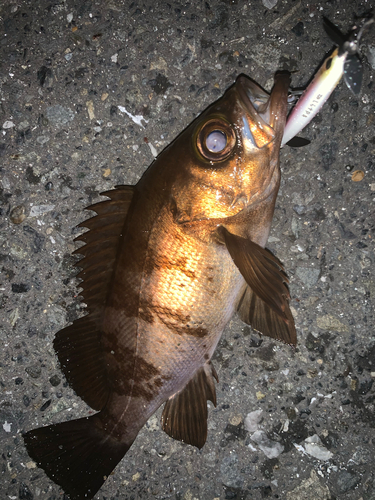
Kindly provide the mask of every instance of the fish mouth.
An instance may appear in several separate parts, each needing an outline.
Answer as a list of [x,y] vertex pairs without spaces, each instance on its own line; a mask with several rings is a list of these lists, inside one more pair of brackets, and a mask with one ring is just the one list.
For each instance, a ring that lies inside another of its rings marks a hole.
[[275,133],[273,129],[270,125],[270,109],[269,107],[270,95],[263,90],[260,86],[244,75],[240,75],[236,81],[235,86],[243,112],[241,127],[241,135],[243,136],[245,148],[249,150],[260,149],[269,144],[275,139]]
[[244,75],[240,75],[237,79],[235,85],[238,97],[244,113],[242,120],[241,129],[247,147],[253,149],[255,148],[260,149],[272,142],[277,142],[281,140],[285,125],[287,110],[287,98],[290,81],[290,74],[287,72],[278,72],[275,76],[275,81],[274,86],[270,94],[268,93],[248,77]]

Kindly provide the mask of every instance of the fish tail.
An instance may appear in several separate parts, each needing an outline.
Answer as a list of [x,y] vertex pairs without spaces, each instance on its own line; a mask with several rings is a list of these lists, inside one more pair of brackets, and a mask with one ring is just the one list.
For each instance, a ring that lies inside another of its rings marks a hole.
[[72,500],[87,500],[92,498],[128,450],[134,440],[126,444],[115,439],[104,430],[102,422],[96,415],[88,417],[39,428],[27,432],[23,436],[27,450],[32,459],[41,467],[52,480],[62,487]]

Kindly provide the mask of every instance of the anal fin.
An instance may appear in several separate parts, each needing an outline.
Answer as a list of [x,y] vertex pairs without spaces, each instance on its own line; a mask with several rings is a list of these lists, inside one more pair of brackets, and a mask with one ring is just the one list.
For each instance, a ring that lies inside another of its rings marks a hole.
[[161,419],[162,427],[165,432],[174,439],[202,448],[206,441],[207,435],[207,401],[210,400],[216,407],[216,394],[214,382],[214,378],[218,381],[216,372],[212,364],[208,362],[197,370],[193,377],[182,390],[173,396],[166,402]]

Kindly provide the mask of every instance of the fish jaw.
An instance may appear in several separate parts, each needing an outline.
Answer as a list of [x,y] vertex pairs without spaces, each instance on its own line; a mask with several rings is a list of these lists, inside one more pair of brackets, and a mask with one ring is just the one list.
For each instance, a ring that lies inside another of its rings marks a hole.
[[[270,193],[277,193],[280,181],[279,160],[279,152],[287,111],[287,96],[290,80],[289,75],[281,74],[276,76],[274,88],[270,95],[246,76],[240,76],[234,85],[228,89],[224,96],[202,113],[191,126],[191,140],[187,141],[183,133],[165,152],[173,152],[164,160],[164,154],[160,155],[161,164],[170,184],[171,196],[175,205],[176,220],[181,223],[226,218],[231,217],[269,197]],[[207,152],[205,142],[213,131],[219,131],[226,135],[230,148],[222,153]],[[175,160],[184,157],[181,161]]]

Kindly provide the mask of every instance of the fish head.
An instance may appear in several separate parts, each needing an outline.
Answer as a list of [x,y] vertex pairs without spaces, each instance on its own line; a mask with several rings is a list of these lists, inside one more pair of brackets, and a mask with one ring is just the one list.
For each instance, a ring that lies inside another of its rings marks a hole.
[[279,152],[287,111],[287,95],[290,81],[289,75],[280,73],[275,78],[275,84],[271,94],[266,93],[261,87],[244,75],[239,76],[236,81],[221,98],[206,109],[172,144],[173,169],[171,190],[178,222],[185,223],[206,220],[221,220],[231,217],[269,197],[278,190],[280,180],[279,161]]

